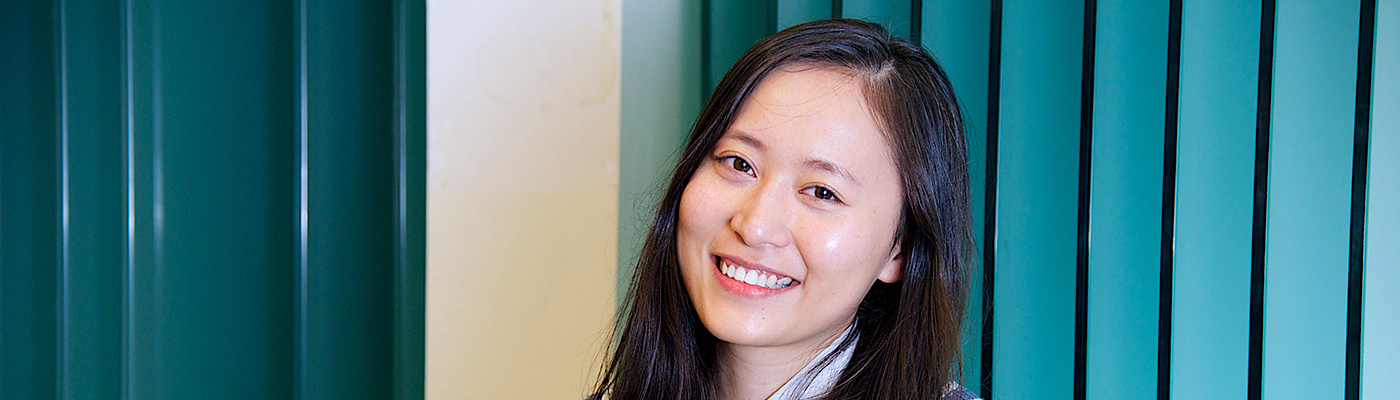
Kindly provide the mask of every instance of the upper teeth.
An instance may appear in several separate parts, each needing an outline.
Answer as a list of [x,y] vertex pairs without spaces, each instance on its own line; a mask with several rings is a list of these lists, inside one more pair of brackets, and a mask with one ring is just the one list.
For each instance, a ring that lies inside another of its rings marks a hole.
[[780,278],[776,275],[731,265],[721,259],[720,268],[722,273],[734,279],[747,284],[773,289],[779,289],[791,285],[793,279],[789,277],[784,277]]

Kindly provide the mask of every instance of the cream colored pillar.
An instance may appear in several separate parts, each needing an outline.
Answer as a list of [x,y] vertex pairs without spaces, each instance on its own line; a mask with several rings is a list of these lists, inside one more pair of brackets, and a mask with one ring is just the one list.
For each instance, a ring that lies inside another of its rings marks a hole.
[[426,394],[428,399],[580,399],[594,375],[608,323],[614,311],[619,140],[620,0],[468,1],[428,1],[428,240],[426,340]]

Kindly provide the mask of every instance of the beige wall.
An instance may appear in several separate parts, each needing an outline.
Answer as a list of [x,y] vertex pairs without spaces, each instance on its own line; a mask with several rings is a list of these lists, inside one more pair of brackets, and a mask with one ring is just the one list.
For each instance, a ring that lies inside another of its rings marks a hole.
[[614,304],[618,176],[620,0],[474,1],[428,1],[428,225],[426,391],[428,399],[579,399],[591,380]]

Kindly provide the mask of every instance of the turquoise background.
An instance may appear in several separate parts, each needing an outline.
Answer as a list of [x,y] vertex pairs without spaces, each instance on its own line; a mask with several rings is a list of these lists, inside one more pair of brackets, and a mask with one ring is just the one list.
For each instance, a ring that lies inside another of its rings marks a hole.
[[[1318,398],[1312,392],[1321,387],[1336,387],[1344,385],[1350,211],[1357,59],[1359,2],[1320,3],[1312,1],[1284,0],[1278,3],[1269,181],[1270,192],[1267,227],[1263,365],[1263,397],[1281,399]],[[1384,264],[1373,263],[1372,267],[1385,268]]]
[[1367,235],[1370,243],[1365,249],[1369,268],[1366,274],[1363,306],[1367,317],[1363,328],[1362,397],[1369,399],[1400,398],[1400,363],[1394,355],[1400,354],[1400,341],[1394,333],[1400,331],[1400,312],[1394,312],[1400,300],[1400,263],[1400,213],[1400,172],[1400,123],[1400,82],[1400,56],[1400,5],[1395,1],[1387,1],[1376,6],[1375,65],[1392,67],[1374,68],[1370,154],[1366,218]]
[[1259,2],[1237,1],[1183,3],[1182,22],[1177,180],[1175,254],[1172,313],[1171,392],[1180,398],[1247,398],[1251,269],[1251,248],[1256,114],[1261,7]]

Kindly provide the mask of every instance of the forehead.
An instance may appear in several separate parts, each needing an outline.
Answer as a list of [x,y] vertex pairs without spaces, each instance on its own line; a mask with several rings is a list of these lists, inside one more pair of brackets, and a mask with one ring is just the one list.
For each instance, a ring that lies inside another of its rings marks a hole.
[[835,69],[807,67],[777,68],[762,80],[741,109],[724,140],[733,141],[740,135],[751,137],[764,144],[772,155],[822,159],[840,164],[856,175],[882,174],[894,168],[887,141],[865,98],[860,78]]

